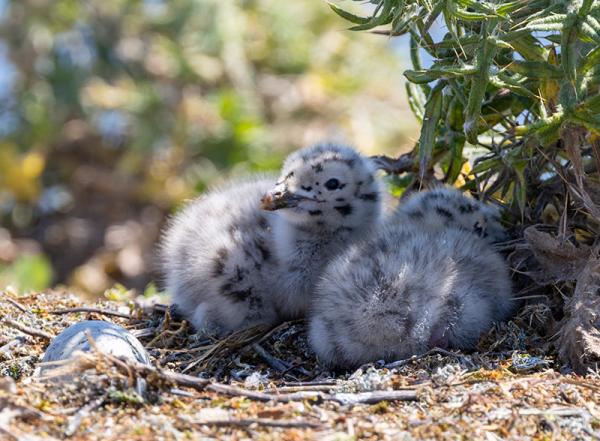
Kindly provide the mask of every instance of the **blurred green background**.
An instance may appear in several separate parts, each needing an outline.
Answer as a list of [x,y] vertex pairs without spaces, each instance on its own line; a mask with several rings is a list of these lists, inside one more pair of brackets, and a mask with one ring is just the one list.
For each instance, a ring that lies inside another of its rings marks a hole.
[[411,147],[417,136],[417,125],[406,104],[403,74],[405,47],[382,36],[357,34],[346,31],[347,23],[332,13],[325,1],[238,0],[0,0],[0,289],[10,285],[21,291],[63,284],[83,292],[100,293],[116,283],[142,291],[156,276],[154,262],[155,243],[166,216],[182,201],[231,176],[276,169],[287,152],[317,141],[333,140],[351,143],[367,153],[398,153]]

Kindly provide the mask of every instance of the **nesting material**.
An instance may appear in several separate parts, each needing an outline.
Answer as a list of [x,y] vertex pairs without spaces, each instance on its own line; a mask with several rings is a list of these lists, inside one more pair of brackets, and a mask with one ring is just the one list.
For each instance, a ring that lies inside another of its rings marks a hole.
[[[90,303],[59,292],[12,298],[13,304],[0,295],[0,316],[14,318],[26,332],[15,327],[12,322],[0,321],[0,348],[9,346],[5,352],[0,351],[0,375],[14,378],[18,392],[14,394],[14,386],[0,387],[0,439],[27,438],[91,440],[106,441],[129,439],[379,439],[383,440],[414,439],[448,440],[461,439],[592,439],[599,431],[595,417],[600,410],[600,378],[592,373],[585,378],[570,374],[560,374],[556,351],[540,343],[540,308],[524,308],[509,324],[496,327],[480,341],[478,352],[469,354],[438,350],[383,366],[379,362],[354,372],[329,372],[318,365],[306,341],[306,326],[303,322],[286,323],[272,330],[234,335],[220,341],[202,341],[185,322],[169,315],[169,309],[162,305],[133,309],[127,319],[120,312],[125,303],[101,301]],[[32,368],[39,364],[48,341],[38,333],[27,333],[34,329],[53,335],[82,320],[102,318],[127,328],[147,346],[154,366],[119,362],[118,358],[90,352],[77,357],[86,374],[69,383],[39,382],[32,378]],[[136,379],[147,379],[149,389],[143,400],[132,390]],[[248,390],[245,380],[255,375],[261,378],[258,390]],[[270,359],[278,359],[291,367],[280,373]],[[269,358],[254,350],[257,341]],[[406,401],[407,392],[415,392],[416,400]],[[521,369],[527,359],[527,370]]]

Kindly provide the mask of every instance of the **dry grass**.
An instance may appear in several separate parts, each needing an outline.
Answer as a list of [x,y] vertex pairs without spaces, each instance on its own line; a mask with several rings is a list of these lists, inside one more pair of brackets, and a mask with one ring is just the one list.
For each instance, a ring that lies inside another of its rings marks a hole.
[[[100,439],[104,441],[126,439],[352,439],[544,439],[600,439],[600,375],[591,372],[585,377],[562,371],[544,330],[550,314],[546,304],[526,305],[513,321],[483,337],[477,353],[466,354],[438,351],[394,363],[368,365],[355,372],[328,372],[321,369],[307,346],[302,322],[287,323],[273,330],[252,329],[220,341],[201,341],[185,323],[170,316],[168,308],[158,305],[145,308],[113,302],[86,303],[61,291],[16,298],[5,292],[0,302],[0,375],[0,439]],[[145,368],[95,353],[80,358],[69,367],[80,371],[75,380],[65,384],[53,379],[42,381],[32,376],[48,342],[47,336],[55,335],[69,325],[82,319],[104,319],[120,324],[136,333],[149,350],[155,367]],[[143,397],[135,390],[141,379],[144,386]]]

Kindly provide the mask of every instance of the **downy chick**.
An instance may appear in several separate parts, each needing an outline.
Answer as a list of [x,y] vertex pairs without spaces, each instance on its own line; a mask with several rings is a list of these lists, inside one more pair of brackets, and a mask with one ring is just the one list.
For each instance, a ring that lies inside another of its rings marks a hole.
[[272,325],[286,319],[303,317],[306,313],[314,285],[328,260],[362,235],[380,220],[380,190],[371,161],[350,148],[336,145],[320,145],[293,153],[286,159],[279,180],[264,178],[243,182],[234,182],[228,187],[211,192],[193,201],[172,220],[164,236],[161,256],[166,285],[178,310],[189,319],[196,329],[221,335],[259,324]]
[[367,232],[378,226],[381,218],[381,189],[371,160],[346,147],[331,145],[322,145],[292,154],[284,163],[281,176],[273,190],[263,198],[263,209],[276,210],[278,215],[273,220],[273,241],[280,268],[277,279],[279,291],[275,301],[283,319],[293,319],[305,316],[310,302],[315,283],[329,261],[356,240],[363,238]]
[[354,244],[328,266],[315,290],[314,302],[311,309],[309,328],[309,340],[320,361],[329,366],[349,368],[371,361],[400,359],[423,353],[434,346],[467,349],[475,347],[481,334],[489,330],[493,323],[507,319],[512,312],[511,285],[507,266],[502,257],[484,240],[463,229],[450,227],[436,230],[417,228],[413,225],[389,224],[366,241]]
[[466,196],[457,189],[450,187],[440,187],[434,189],[414,193],[405,200],[401,200],[396,210],[396,221],[402,223],[413,223],[421,228],[431,231],[440,231],[449,227],[460,228],[466,231],[470,231],[492,243],[499,242],[506,240],[507,235],[500,222],[500,214],[496,207]]

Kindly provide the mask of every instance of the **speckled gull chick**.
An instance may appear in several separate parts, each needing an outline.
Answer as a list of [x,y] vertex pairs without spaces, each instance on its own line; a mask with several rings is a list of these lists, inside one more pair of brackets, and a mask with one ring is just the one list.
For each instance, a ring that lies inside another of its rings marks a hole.
[[305,316],[316,281],[329,260],[379,222],[380,216],[380,188],[371,161],[349,147],[326,144],[301,150],[290,155],[285,161],[279,179],[265,177],[233,183],[194,200],[172,219],[164,235],[161,250],[161,261],[167,289],[177,310],[190,320],[198,331],[221,335],[259,324],[272,325],[281,321]]
[[504,241],[507,237],[506,233],[500,222],[500,214],[497,207],[466,196],[455,188],[444,186],[425,191],[415,192],[406,199],[401,201],[396,210],[396,221],[400,223],[414,223],[424,229],[432,231],[440,230],[452,227],[470,231],[492,243]]
[[[513,310],[510,278],[505,260],[493,249],[488,240],[480,237],[480,231],[467,228],[471,223],[470,212],[455,211],[452,204],[445,206],[454,216],[453,222],[444,214],[440,215],[436,210],[440,205],[427,203],[427,194],[440,194],[438,189],[412,200],[408,214],[418,207],[423,215],[416,219],[398,217],[384,226],[367,240],[354,244],[330,263],[316,288],[309,323],[309,340],[320,361],[329,366],[346,368],[381,359],[390,360],[405,358],[422,353],[435,346],[468,349],[475,347],[481,334],[488,331],[495,322],[506,320]],[[455,193],[449,201],[461,201]]]

